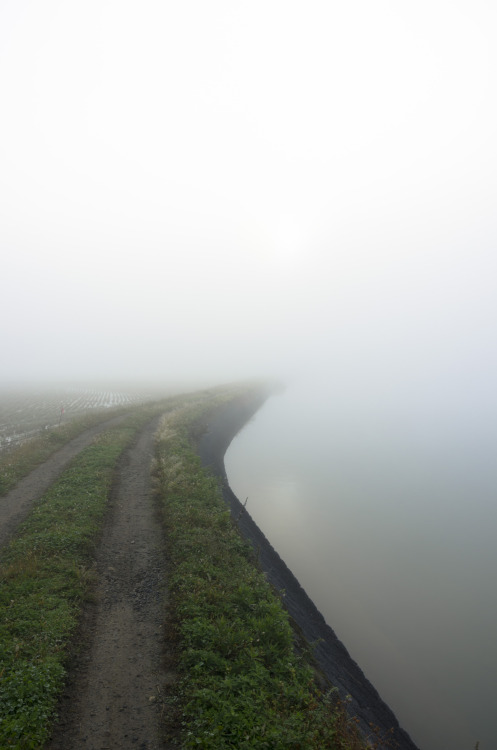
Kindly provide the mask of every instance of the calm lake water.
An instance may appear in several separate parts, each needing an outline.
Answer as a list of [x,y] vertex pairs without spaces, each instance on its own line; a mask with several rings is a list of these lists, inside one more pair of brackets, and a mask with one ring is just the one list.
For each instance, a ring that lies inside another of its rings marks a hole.
[[421,750],[473,750],[478,739],[481,750],[497,749],[497,644],[497,475],[495,423],[478,413],[421,402],[409,411],[397,404],[337,404],[332,396],[317,389],[295,387],[270,399],[235,439],[226,454],[226,467],[231,487],[242,501],[248,497],[247,509],[282,556],[349,651]]

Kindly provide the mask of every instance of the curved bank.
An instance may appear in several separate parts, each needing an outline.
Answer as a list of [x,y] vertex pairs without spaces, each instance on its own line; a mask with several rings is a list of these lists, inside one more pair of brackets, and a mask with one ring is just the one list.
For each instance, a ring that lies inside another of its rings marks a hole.
[[216,411],[203,426],[201,437],[197,441],[197,451],[204,466],[209,467],[221,480],[223,496],[244,538],[250,541],[254,548],[261,568],[276,591],[284,591],[283,602],[295,624],[308,643],[313,644],[313,653],[318,666],[331,685],[335,686],[343,699],[348,701],[350,715],[358,718],[360,728],[366,737],[371,733],[371,727],[378,727],[381,737],[391,738],[388,747],[395,747],[399,750],[419,750],[405,731],[400,726],[394,714],[365,676],[290,570],[274,549],[229,487],[224,464],[224,456],[233,438],[262,405],[269,395],[267,391],[236,400]]

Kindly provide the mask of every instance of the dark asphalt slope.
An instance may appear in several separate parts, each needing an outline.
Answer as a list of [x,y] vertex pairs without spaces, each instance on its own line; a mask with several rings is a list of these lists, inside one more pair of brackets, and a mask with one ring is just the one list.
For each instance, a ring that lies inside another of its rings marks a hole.
[[203,428],[201,437],[197,441],[197,450],[204,466],[209,467],[221,479],[224,498],[244,537],[252,543],[262,570],[276,590],[284,592],[283,603],[308,643],[314,644],[313,652],[318,666],[332,685],[337,687],[343,699],[348,695],[350,716],[357,716],[361,729],[367,737],[373,726],[378,727],[382,737],[389,737],[395,741],[388,747],[396,747],[400,750],[419,750],[408,735],[400,726],[394,714],[384,702],[345,648],[287,566],[274,549],[229,487],[224,464],[224,455],[233,438],[265,401],[268,394],[261,393],[257,396],[243,399],[222,408],[212,415]]

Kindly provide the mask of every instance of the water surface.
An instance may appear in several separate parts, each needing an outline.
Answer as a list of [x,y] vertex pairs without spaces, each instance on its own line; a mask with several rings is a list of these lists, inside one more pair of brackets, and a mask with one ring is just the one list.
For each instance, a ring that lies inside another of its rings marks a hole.
[[495,465],[496,432],[490,420],[456,410],[421,402],[415,408],[367,403],[341,404],[324,390],[293,387],[280,396],[272,397],[232,443],[225,458],[230,485],[241,500],[248,498],[247,508],[369,678],[421,750],[473,750],[478,739],[482,750],[497,748],[497,730],[493,716],[497,693],[497,600],[495,576],[497,557],[497,471]]

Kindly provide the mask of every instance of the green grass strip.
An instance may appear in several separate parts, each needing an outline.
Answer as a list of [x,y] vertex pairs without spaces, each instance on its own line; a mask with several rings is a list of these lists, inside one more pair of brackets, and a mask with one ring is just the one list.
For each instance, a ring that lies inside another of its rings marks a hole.
[[92,555],[95,539],[101,526],[116,461],[133,436],[135,429],[130,426],[104,433],[96,438],[94,443],[80,454],[36,505],[16,536],[0,557],[0,609],[2,613],[0,624],[0,748],[39,748],[49,733],[54,708],[65,676],[64,664],[68,642],[77,625],[80,608],[92,581]]
[[65,444],[88,429],[119,414],[129,410],[122,409],[94,413],[70,420],[59,427],[43,432],[12,450],[0,455],[0,497],[5,495],[23,478]]
[[[250,547],[243,541],[224,504],[217,481],[203,470],[189,443],[188,433],[203,407],[178,411],[164,421],[157,440],[157,468],[171,564],[169,587],[178,641],[180,679],[172,703],[180,706],[181,747],[211,750],[237,749],[308,750],[330,748],[345,750],[365,747],[350,726],[343,708],[337,706],[332,694],[324,697],[315,685],[313,670],[295,652],[289,618],[280,601],[255,565]],[[224,402],[240,394],[233,392],[231,396],[221,395]]]

